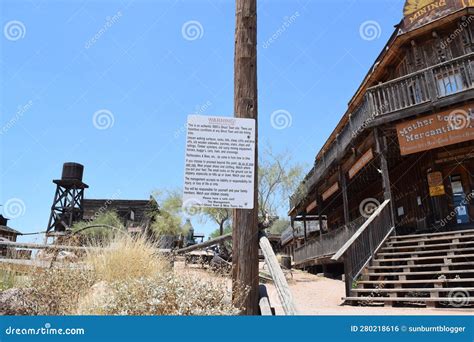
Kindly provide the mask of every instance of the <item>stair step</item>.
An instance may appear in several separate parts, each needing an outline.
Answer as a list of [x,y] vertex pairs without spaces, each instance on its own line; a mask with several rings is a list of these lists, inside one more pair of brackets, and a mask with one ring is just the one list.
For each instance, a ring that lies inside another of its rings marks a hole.
[[436,250],[436,249],[428,251],[421,251],[401,252],[391,252],[385,253],[387,252],[377,253],[376,257],[377,256],[389,256],[405,254],[429,254],[438,253],[459,252],[469,252],[474,251],[474,247],[470,248],[466,248],[450,249],[446,249]]
[[397,241],[389,241],[385,244],[388,246],[406,244],[410,243],[411,244],[417,244],[420,242],[444,241],[448,240],[459,239],[474,239],[474,234],[471,234],[467,235],[447,237],[437,237],[429,239],[430,238],[424,238],[407,240]]
[[351,292],[364,293],[386,293],[409,292],[454,292],[452,293],[460,292],[458,293],[474,292],[474,287],[467,288],[402,288],[396,289],[392,288],[370,289],[351,289]]
[[402,261],[431,260],[436,260],[448,258],[446,259],[466,258],[470,258],[474,257],[474,254],[458,254],[456,255],[449,255],[439,256],[419,257],[402,258],[388,259],[374,259],[374,261],[379,262],[398,262]]
[[413,268],[442,267],[446,267],[467,266],[474,266],[474,262],[463,262],[453,263],[455,262],[447,264],[445,263],[432,264],[412,265],[396,265],[372,266],[368,266],[369,271],[370,270],[381,269],[392,269],[409,268]]
[[452,279],[446,278],[448,279],[433,279],[411,280],[367,280],[359,281],[356,283],[361,284],[415,284],[429,284],[446,283],[469,282],[474,282],[474,278],[468,278]]
[[403,250],[410,249],[424,249],[433,248],[433,249],[445,247],[449,247],[457,245],[467,245],[469,244],[474,245],[474,241],[459,241],[461,242],[451,243],[453,242],[447,243],[436,244],[420,245],[405,246],[389,247],[382,247],[380,250],[381,252],[384,251]]
[[397,240],[413,238],[431,236],[454,235],[453,234],[474,233],[474,229],[465,229],[467,230],[448,231],[444,232],[428,233],[421,234],[403,235],[398,235],[392,236],[388,239],[393,240],[397,239]]
[[415,272],[385,272],[375,273],[373,272],[365,274],[361,274],[364,276],[373,276],[371,277],[380,276],[405,276],[426,275],[436,275],[451,274],[470,273],[474,273],[474,269],[470,269],[472,270],[459,270],[437,271]]
[[469,297],[460,299],[458,298],[448,298],[440,297],[436,298],[428,297],[412,297],[414,298],[408,297],[342,297],[342,300],[352,301],[383,302],[454,302],[455,304],[462,303],[474,303],[474,297]]

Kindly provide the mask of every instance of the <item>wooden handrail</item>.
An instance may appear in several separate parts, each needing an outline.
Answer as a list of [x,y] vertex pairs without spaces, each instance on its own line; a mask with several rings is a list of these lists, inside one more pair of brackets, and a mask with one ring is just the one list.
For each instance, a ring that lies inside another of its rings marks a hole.
[[369,218],[356,232],[339,250],[331,259],[331,260],[336,261],[338,261],[345,253],[350,247],[365,230],[375,219],[389,203],[390,201],[391,200],[387,199],[379,206]]

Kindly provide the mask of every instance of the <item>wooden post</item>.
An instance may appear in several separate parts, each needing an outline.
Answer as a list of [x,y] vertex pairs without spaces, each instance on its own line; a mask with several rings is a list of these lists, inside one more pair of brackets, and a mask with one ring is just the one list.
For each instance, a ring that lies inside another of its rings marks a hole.
[[320,237],[322,237],[323,233],[323,227],[322,210],[323,202],[321,197],[318,192],[318,189],[316,189],[316,193],[317,209],[319,225],[320,233]]
[[348,198],[347,189],[347,184],[345,175],[341,167],[339,169],[339,177],[342,190],[343,202],[344,218],[346,227],[349,225],[350,221]]
[[304,213],[303,217],[304,233],[304,242],[306,245],[307,239],[307,226],[306,217],[306,213]]
[[394,204],[392,200],[391,187],[389,175],[388,166],[386,155],[387,151],[386,140],[381,138],[378,128],[374,128],[374,132],[376,145],[376,150],[380,157],[381,170],[382,174],[382,182],[384,194],[384,200],[390,200],[391,214],[391,223],[393,227],[395,224],[395,217]]
[[[259,295],[258,286],[258,200],[257,163],[258,159],[257,90],[257,9],[256,0],[236,0],[235,52],[234,57],[234,115],[238,118],[250,118],[256,120],[255,152],[254,208],[250,210],[234,209],[233,226],[233,255],[232,260],[233,268],[232,272],[234,303],[237,307],[241,308],[244,315],[258,315],[258,304]],[[239,293],[243,287],[247,290],[246,295]]]

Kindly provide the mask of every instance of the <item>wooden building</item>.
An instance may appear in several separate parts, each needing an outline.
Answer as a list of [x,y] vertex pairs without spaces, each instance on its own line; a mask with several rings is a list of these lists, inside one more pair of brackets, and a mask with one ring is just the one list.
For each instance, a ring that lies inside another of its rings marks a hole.
[[[0,240],[4,240],[14,242],[16,242],[17,238],[17,236],[22,234],[20,232],[8,226],[8,220],[10,220],[6,218],[2,215],[0,215]],[[4,257],[9,255],[10,253],[9,248],[0,246],[0,257]]]
[[134,200],[112,199],[83,199],[82,204],[84,210],[82,220],[88,221],[93,219],[102,213],[109,211],[113,211],[117,213],[123,224],[130,233],[143,233],[149,228],[152,221],[152,213],[157,212],[158,210],[158,206],[155,200],[151,196],[149,200]]
[[[307,239],[293,251],[294,264],[299,268],[341,267],[345,274],[347,299],[359,303],[376,290],[381,303],[412,303],[411,293],[420,293],[418,300],[428,305],[453,304],[449,290],[458,287],[465,288],[466,306],[474,302],[474,111],[474,0],[407,0],[404,10],[404,18],[400,23],[349,103],[348,109],[316,157],[314,165],[295,194],[290,199],[290,216],[293,222],[299,217],[306,221],[327,217],[327,230],[319,230],[320,235]],[[413,284],[422,284],[422,289],[412,289]]]

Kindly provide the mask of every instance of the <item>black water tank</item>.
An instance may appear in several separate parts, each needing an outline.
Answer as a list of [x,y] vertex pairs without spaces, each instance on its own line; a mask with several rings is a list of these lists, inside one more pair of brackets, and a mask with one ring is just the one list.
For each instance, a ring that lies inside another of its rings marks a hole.
[[69,162],[63,164],[62,176],[62,180],[77,180],[82,181],[83,175],[84,166],[78,163]]

